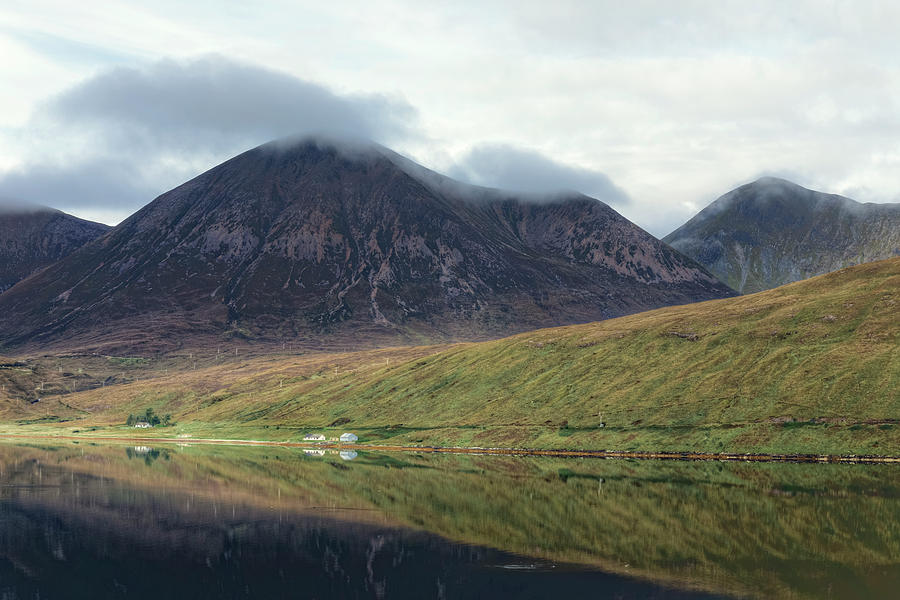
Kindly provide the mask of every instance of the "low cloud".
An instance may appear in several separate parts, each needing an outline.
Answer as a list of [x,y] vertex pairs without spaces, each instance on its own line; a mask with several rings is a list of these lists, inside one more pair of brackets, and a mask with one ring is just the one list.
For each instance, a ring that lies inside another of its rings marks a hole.
[[321,86],[283,73],[214,56],[187,62],[165,60],[140,68],[119,67],[100,74],[58,96],[46,105],[42,117],[101,129],[115,143],[126,143],[126,138],[171,149],[197,150],[232,143],[261,143],[287,135],[313,133],[363,137],[387,142],[410,133],[409,126],[415,115],[414,109],[404,101],[379,95],[339,95]]
[[[17,168],[0,174],[0,195],[115,223],[165,191],[249,148],[278,138],[314,135],[332,138],[369,139],[388,145],[416,141],[417,110],[401,99],[380,95],[341,94],[288,74],[215,56],[186,61],[164,60],[139,67],[118,67],[103,71],[44,102],[18,136],[27,152]],[[534,151],[501,144],[475,145],[447,174],[475,184],[537,194],[577,191],[619,207],[629,203],[628,195],[600,171],[564,165]]]
[[26,131],[20,132],[26,154],[16,169],[0,174],[0,195],[69,210],[115,208],[108,220],[120,218],[124,210],[130,212],[201,171],[251,147],[289,135],[318,135],[372,139],[387,144],[413,136],[412,128],[417,118],[415,109],[403,100],[382,95],[344,95],[288,74],[215,56],[186,61],[165,60],[140,67],[118,67],[104,71],[45,102],[32,117]]
[[599,171],[565,165],[534,151],[503,144],[482,144],[471,149],[450,171],[451,176],[479,185],[532,193],[548,193],[574,191],[591,196],[609,204],[620,206],[628,204],[630,200],[626,192],[615,185],[608,176]]
[[0,181],[0,187],[10,203],[47,205],[68,212],[87,208],[93,211],[106,209],[116,211],[124,206],[139,206],[153,198],[155,190],[152,183],[147,181],[136,166],[130,162],[110,159],[94,159],[67,167],[59,165],[35,165],[6,173]]
[[28,213],[46,210],[47,207],[22,201],[16,198],[6,197],[0,196],[0,214],[13,213]]

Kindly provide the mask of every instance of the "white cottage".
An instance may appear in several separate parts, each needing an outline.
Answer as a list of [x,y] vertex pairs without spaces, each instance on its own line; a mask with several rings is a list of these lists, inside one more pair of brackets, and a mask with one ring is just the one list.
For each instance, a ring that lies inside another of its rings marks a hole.
[[146,422],[139,422],[134,425],[134,428],[151,428],[152,426],[150,423]]
[[349,443],[354,443],[358,441],[358,436],[352,433],[347,432],[342,434],[339,438],[340,442]]
[[311,433],[304,436],[304,440],[307,441],[325,441],[326,437],[322,434],[315,434]]

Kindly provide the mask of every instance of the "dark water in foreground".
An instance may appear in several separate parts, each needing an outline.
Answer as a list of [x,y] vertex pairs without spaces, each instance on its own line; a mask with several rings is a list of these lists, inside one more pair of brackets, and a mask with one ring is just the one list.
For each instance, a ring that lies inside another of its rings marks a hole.
[[813,465],[712,463],[360,453],[309,455],[300,450],[279,448],[95,446],[83,443],[58,446],[0,445],[0,598],[551,598],[562,594],[590,598],[896,598],[900,592],[900,469],[891,465]]

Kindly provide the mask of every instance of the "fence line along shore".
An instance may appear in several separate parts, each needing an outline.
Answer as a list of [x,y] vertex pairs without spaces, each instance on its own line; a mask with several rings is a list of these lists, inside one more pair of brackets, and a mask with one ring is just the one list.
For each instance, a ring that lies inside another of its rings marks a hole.
[[632,451],[610,450],[507,448],[497,447],[476,447],[397,445],[359,443],[308,442],[229,439],[143,437],[123,436],[93,436],[14,434],[0,434],[0,439],[55,439],[60,440],[182,444],[205,444],[338,449],[355,449],[363,451],[435,453],[489,455],[603,458],[697,461],[785,462],[814,463],[900,463],[900,456],[858,455],[752,453],[717,453],[693,451]]

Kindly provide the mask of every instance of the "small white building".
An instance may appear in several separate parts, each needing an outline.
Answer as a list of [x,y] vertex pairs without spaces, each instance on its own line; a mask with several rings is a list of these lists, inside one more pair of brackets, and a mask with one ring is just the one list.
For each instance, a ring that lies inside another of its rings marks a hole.
[[151,428],[152,426],[150,423],[146,422],[139,422],[135,423],[134,428]]
[[358,441],[358,436],[352,433],[347,432],[342,434],[339,439],[340,442],[349,443],[354,443]]
[[304,436],[304,440],[307,441],[325,441],[326,437],[322,434],[317,434],[311,433]]

